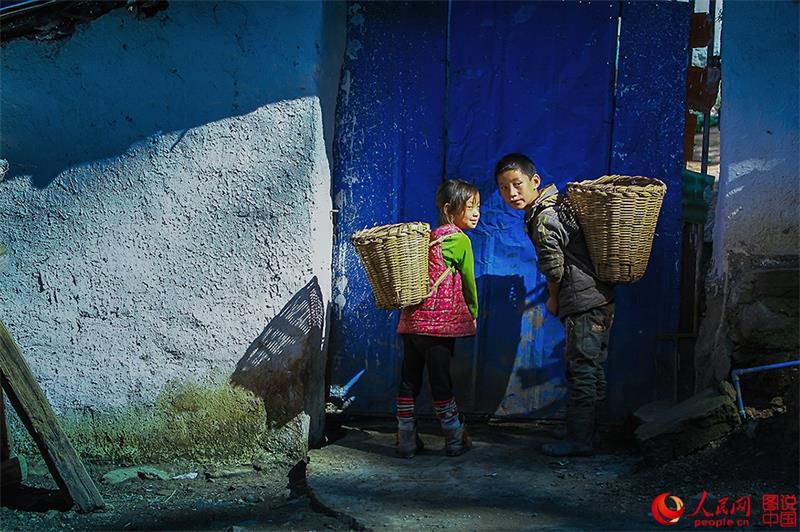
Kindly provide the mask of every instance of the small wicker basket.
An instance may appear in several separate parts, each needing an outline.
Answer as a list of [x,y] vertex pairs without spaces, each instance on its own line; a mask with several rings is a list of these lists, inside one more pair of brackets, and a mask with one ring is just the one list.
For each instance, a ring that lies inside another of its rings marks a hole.
[[569,202],[577,217],[585,236],[589,252],[599,278],[608,283],[622,284],[635,282],[643,276],[649,259],[657,221],[667,186],[658,179],[636,176],[609,175],[598,179],[566,184]]
[[430,226],[422,221],[409,223],[386,225],[358,231],[352,235],[352,242],[363,264],[377,304],[380,309],[395,309],[418,304],[429,295],[429,284],[428,255],[430,232]]

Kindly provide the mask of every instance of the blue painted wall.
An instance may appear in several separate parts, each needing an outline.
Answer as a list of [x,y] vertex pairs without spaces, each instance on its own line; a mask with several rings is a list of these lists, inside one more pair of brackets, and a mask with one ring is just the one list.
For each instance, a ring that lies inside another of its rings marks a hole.
[[341,385],[363,368],[368,370],[354,390],[359,410],[388,412],[392,407],[398,372],[397,360],[402,348],[396,330],[398,313],[377,310],[362,267],[350,243],[350,235],[358,229],[400,221],[421,220],[434,224],[436,216],[432,198],[442,175],[447,3],[375,3],[350,5],[348,13],[348,35],[338,104],[334,148],[334,208],[338,210],[335,232],[333,306],[330,342],[333,382]]
[[658,397],[658,382],[674,382],[669,376],[659,380],[657,373],[661,368],[672,371],[675,366],[669,361],[675,354],[674,339],[667,338],[677,331],[679,296],[682,213],[681,199],[682,143],[685,104],[687,55],[684,43],[688,43],[688,22],[692,9],[689,3],[661,2],[624,2],[619,47],[619,59],[614,122],[611,173],[648,176],[660,179],[668,185],[646,275],[635,284],[616,288],[617,312],[612,333],[608,370],[608,402],[613,414],[618,415]]
[[[506,208],[495,189],[493,166],[498,158],[509,151],[524,151],[537,161],[544,181],[563,187],[567,181],[592,178],[617,170],[679,182],[685,80],[688,4],[661,3],[627,7],[615,2],[551,3],[455,3],[449,4],[350,4],[347,53],[338,108],[334,173],[334,204],[340,209],[334,260],[334,325],[331,343],[334,383],[343,383],[363,367],[368,370],[353,390],[353,411],[391,412],[402,349],[396,333],[397,313],[376,310],[361,266],[349,242],[349,234],[363,227],[417,219],[435,223],[433,192],[443,176],[463,178],[476,183],[482,191],[483,218],[472,235],[481,306],[478,337],[459,341],[452,372],[461,409],[504,416],[546,417],[557,413],[566,392],[563,380],[563,330],[559,321],[543,311],[545,282],[536,270],[534,251],[522,228],[521,213]],[[619,316],[610,353],[611,411],[618,416],[653,397],[657,335],[674,330],[677,305],[680,192],[671,188],[647,279],[621,290]],[[623,6],[619,87],[614,87],[618,18]],[[632,141],[650,134],[654,117],[665,126],[656,139],[639,146]],[[655,41],[643,42],[640,31],[656,32]],[[634,301],[659,301],[643,312]]]
[[505,415],[548,415],[558,408],[564,395],[563,334],[559,320],[545,312],[545,281],[535,268],[535,253],[522,227],[522,214],[507,207],[497,193],[493,171],[497,159],[512,151],[524,152],[536,161],[545,182],[555,182],[562,190],[566,182],[606,174],[610,149],[614,57],[619,6],[610,2],[594,3],[453,3],[450,38],[450,79],[447,93],[448,111],[447,177],[461,177],[477,184],[483,192],[483,219],[471,237],[476,255],[476,267],[481,305],[480,330],[476,340],[460,344],[456,361],[456,382],[471,383],[461,400],[461,408]]

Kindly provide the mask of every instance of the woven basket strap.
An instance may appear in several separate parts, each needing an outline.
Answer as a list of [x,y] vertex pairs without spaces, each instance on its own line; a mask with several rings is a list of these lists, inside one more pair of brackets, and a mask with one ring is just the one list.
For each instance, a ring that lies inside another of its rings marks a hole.
[[442,272],[442,273],[432,286],[429,292],[425,297],[426,299],[432,296],[436,291],[438,287],[448,275],[452,274],[455,270],[455,268],[451,266]]
[[431,247],[442,242],[448,237],[452,235],[454,233],[450,233],[450,234],[445,235],[429,243],[429,247]]
[[[425,299],[429,298],[434,294],[438,287],[448,275],[453,273],[455,270],[455,268],[451,266],[444,271],[434,283],[429,292],[425,297]],[[437,244],[441,244],[446,238],[452,235],[452,233],[443,236],[429,243],[429,248]]]

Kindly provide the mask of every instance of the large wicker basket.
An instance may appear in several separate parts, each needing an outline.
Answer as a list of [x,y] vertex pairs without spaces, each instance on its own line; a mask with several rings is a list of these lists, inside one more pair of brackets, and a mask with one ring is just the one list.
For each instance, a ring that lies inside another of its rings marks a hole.
[[647,266],[660,210],[667,187],[662,181],[653,178],[610,175],[598,179],[567,184],[567,196],[584,233],[591,258],[600,279],[606,282],[620,284],[635,282],[643,276]]
[[352,242],[363,264],[377,304],[380,309],[395,309],[417,304],[428,296],[429,290],[428,251],[429,247],[430,227],[427,223],[414,222],[410,223],[387,225],[362,230],[352,234]]

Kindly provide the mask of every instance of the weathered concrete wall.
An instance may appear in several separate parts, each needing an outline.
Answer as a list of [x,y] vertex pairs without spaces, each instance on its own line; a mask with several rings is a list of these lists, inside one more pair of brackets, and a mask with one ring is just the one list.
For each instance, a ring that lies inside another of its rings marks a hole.
[[716,215],[714,267],[717,274],[721,274],[726,265],[726,256],[732,253],[768,255],[796,254],[798,250],[798,178],[800,174],[797,151],[800,132],[798,127],[799,39],[797,22],[800,10],[797,2],[786,0],[777,2],[734,2],[726,5],[723,38],[724,54],[722,96],[724,119],[720,130],[721,154],[720,199]]
[[714,229],[714,256],[708,287],[708,306],[698,344],[698,388],[706,387],[713,380],[726,377],[732,364],[739,367],[772,362],[795,356],[798,348],[798,266],[800,215],[800,163],[797,149],[800,138],[800,71],[800,39],[797,21],[800,14],[800,3],[785,0],[777,2],[725,2],[722,38],[723,61],[722,66],[721,171]]
[[331,242],[329,149],[344,38],[344,6],[319,2],[175,3],[152,19],[140,20],[120,9],[82,27],[74,36],[56,44],[17,39],[2,48],[2,156],[11,162],[11,177],[0,183],[0,242],[8,248],[0,264],[0,317],[7,324],[57,413],[103,412],[155,401],[170,382],[209,384],[230,375],[252,341],[295,293],[316,276],[326,303],[330,293]]

